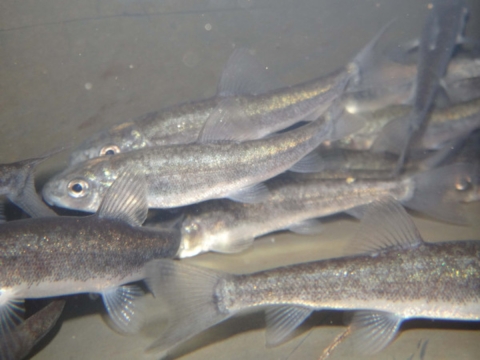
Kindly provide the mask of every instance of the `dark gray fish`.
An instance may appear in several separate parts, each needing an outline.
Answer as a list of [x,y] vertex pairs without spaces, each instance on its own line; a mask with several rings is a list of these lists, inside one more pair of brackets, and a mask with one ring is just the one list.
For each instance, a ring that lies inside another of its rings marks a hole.
[[162,257],[175,257],[180,244],[180,235],[178,230],[150,229],[140,227],[147,215],[145,178],[137,172],[125,172],[119,177],[105,198],[97,214],[87,217],[50,217],[22,220],[5,223],[0,228],[0,325],[4,331],[11,330],[23,315],[23,298],[39,298],[82,293],[99,293],[116,328],[123,332],[136,331],[141,321],[135,302],[135,297],[143,292],[137,286],[125,284],[144,279],[144,264],[150,260]]
[[63,310],[65,304],[65,300],[59,299],[53,301],[42,309],[17,326],[12,332],[5,333],[0,336],[0,358],[3,360],[19,360],[25,358],[36,344],[54,327]]
[[36,166],[59,151],[55,151],[41,157],[29,159],[13,163],[5,164],[0,164],[0,195],[6,195],[8,199],[14,203],[32,217],[37,217],[54,216],[57,214],[47,206],[36,193],[34,182],[34,175]]
[[360,218],[362,213],[361,207],[388,196],[392,197],[407,207],[432,216],[443,221],[465,224],[467,222],[458,204],[476,195],[475,189],[470,182],[473,176],[471,167],[465,164],[456,164],[397,179],[357,179],[352,177],[336,180],[324,180],[322,173],[305,175],[289,174],[282,175],[265,183],[270,192],[264,201],[254,204],[246,204],[224,200],[215,200],[194,205],[185,211],[181,225],[182,241],[178,254],[180,258],[193,256],[208,251],[231,253],[241,251],[252,245],[254,238],[275,231],[287,229],[296,233],[312,235],[321,231],[322,227],[318,218],[347,211]]
[[276,345],[284,341],[315,309],[356,310],[352,323],[352,336],[358,352],[369,354],[379,352],[393,340],[403,321],[415,318],[445,319],[471,321],[480,321],[480,241],[455,241],[439,243],[427,243],[423,241],[414,224],[401,205],[388,201],[371,207],[365,215],[362,230],[355,242],[364,254],[287,266],[245,275],[233,275],[189,265],[181,261],[162,260],[154,261],[147,265],[147,282],[151,291],[166,302],[169,324],[163,335],[151,345],[150,349],[158,348],[166,353],[178,344],[244,310],[266,308],[266,340],[268,345]]
[[271,86],[265,86],[269,81],[246,49],[236,49],[224,69],[216,97],[194,103],[178,105],[162,111],[154,112],[138,117],[132,121],[115,126],[110,129],[94,135],[71,154],[70,165],[75,165],[92,158],[126,152],[143,148],[176,144],[187,144],[197,141],[200,136],[201,141],[224,140],[243,141],[257,139],[284,129],[302,120],[312,121],[318,118],[343,92],[348,82],[356,82],[361,75],[361,69],[375,44],[389,25],[388,24],[365,46],[349,64],[326,76],[293,86],[270,90]]
[[438,88],[440,80],[444,75],[453,52],[462,35],[465,26],[467,11],[464,0],[435,0],[428,16],[421,35],[417,67],[418,67],[413,104],[413,109],[406,119],[408,125],[405,132],[399,133],[386,128],[384,134],[385,138],[399,138],[399,142],[402,144],[397,169],[397,174],[403,165],[412,137],[418,133],[425,122],[426,116],[430,109]]

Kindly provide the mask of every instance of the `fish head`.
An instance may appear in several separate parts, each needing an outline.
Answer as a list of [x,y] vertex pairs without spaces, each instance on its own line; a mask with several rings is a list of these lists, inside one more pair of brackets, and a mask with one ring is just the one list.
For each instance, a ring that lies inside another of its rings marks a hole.
[[70,154],[70,166],[73,166],[93,158],[109,156],[142,148],[148,145],[143,135],[137,128],[133,122],[127,122],[97,133],[87,139],[75,150]]
[[205,235],[205,227],[202,221],[197,216],[186,215],[182,222],[181,229],[181,238],[182,238],[179,250],[177,254],[178,258],[183,258],[192,257],[196,255],[200,254],[209,250],[205,243],[207,238]]
[[49,205],[61,207],[73,210],[77,210],[89,212],[96,212],[100,205],[105,194],[122,170],[113,166],[110,161],[111,157],[101,157],[86,161],[76,166],[68,168],[63,172],[52,177],[45,185],[42,190],[42,194],[44,199]]
[[217,203],[218,207],[204,211],[200,210],[197,214],[194,208],[192,213],[185,215],[181,227],[182,241],[177,256],[181,258],[189,257],[210,251],[225,253],[236,252],[228,250],[232,245],[231,232],[227,223],[232,223],[234,215],[230,214],[223,209],[221,204]]

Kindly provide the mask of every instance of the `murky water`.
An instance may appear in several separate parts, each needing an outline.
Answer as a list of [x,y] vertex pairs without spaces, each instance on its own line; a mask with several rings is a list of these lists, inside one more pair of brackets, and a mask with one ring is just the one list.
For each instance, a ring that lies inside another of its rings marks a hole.
[[[170,105],[213,96],[224,64],[234,47],[249,47],[273,74],[286,84],[292,84],[324,74],[347,62],[381,27],[393,18],[398,19],[382,40],[381,45],[395,44],[418,36],[426,13],[426,1],[362,0],[218,0],[188,1],[110,0],[77,2],[60,0],[8,1],[0,4],[0,162],[8,162],[39,155],[61,145],[76,146],[86,137],[105,127]],[[186,359],[316,359],[322,351],[343,328],[342,315],[333,313],[315,314],[292,340],[276,348],[264,348],[264,317],[258,313],[229,320],[185,344],[176,354]],[[131,337],[121,336],[112,331],[101,317],[103,309],[99,301],[80,296],[72,299],[57,330],[43,342],[34,359],[158,359],[158,354],[144,352],[156,329]],[[267,236],[257,241],[253,249],[235,256],[207,254],[187,261],[235,272],[248,272],[280,265],[344,255],[346,246],[358,228],[356,221],[344,219],[328,223],[322,236],[304,237],[281,234]],[[476,359],[480,353],[480,324],[451,322],[408,321],[395,341],[375,359],[443,359]],[[425,239],[431,241],[458,239],[480,239],[480,204],[465,206],[470,215],[472,227],[459,227],[419,218],[415,219]],[[68,150],[43,164],[39,170],[39,182],[66,166]],[[479,34],[480,2],[471,0],[468,33]],[[332,355],[331,360],[358,358],[348,340]],[[420,350],[427,340],[424,355]]]

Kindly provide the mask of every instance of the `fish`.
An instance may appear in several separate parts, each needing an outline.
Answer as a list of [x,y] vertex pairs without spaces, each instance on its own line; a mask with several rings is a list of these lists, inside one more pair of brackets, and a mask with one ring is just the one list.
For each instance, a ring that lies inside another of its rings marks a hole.
[[[369,113],[360,114],[365,118],[365,124],[362,129],[343,138],[335,142],[329,142],[323,145],[326,147],[330,146],[355,150],[372,150],[376,152],[383,152],[388,151],[396,154],[401,149],[403,144],[400,137],[396,143],[394,139],[384,137],[384,131],[388,126],[388,131],[395,131],[400,134],[406,128],[405,117],[410,113],[412,108],[407,105],[394,105]],[[469,133],[480,127],[480,97],[470,101],[458,104],[445,108],[433,109],[427,116],[427,126],[419,139],[414,145],[414,149],[422,149],[437,150],[442,148],[446,144],[451,141]]]
[[321,118],[296,129],[263,139],[240,142],[226,141],[174,145],[149,148],[89,160],[74,167],[70,167],[50,179],[41,190],[47,204],[90,212],[96,211],[105,193],[111,184],[125,168],[137,167],[146,176],[148,207],[153,208],[170,208],[188,205],[211,199],[227,197],[239,202],[259,202],[268,192],[262,182],[289,169],[298,172],[316,171],[322,166],[315,156],[306,156],[334,132],[335,121],[325,121]]
[[119,178],[112,186],[97,213],[87,217],[55,217],[35,218],[8,222],[0,226],[0,326],[5,331],[12,330],[13,326],[22,318],[24,312],[23,299],[51,297],[83,293],[99,293],[102,298],[115,330],[126,333],[137,331],[142,319],[142,314],[136,303],[136,298],[142,294],[141,287],[127,284],[144,279],[144,265],[150,260],[161,257],[175,257],[180,243],[180,232],[175,229],[150,229],[139,226],[146,220],[147,212],[144,177],[134,170],[122,173]]
[[[349,113],[356,114],[367,112],[372,112],[391,105],[411,105],[412,99],[412,89],[413,91],[417,70],[416,64],[406,64],[390,61],[376,68],[373,75],[369,75],[373,80],[368,81],[364,79],[360,84],[355,87],[349,87],[342,96],[342,104]],[[455,56],[449,63],[446,73],[440,82],[440,85],[447,95],[449,100],[454,104],[461,102],[466,102],[474,99],[480,97],[480,88],[479,84],[480,74],[480,58],[468,56]]]
[[29,215],[33,217],[55,216],[57,214],[47,206],[36,193],[34,181],[35,168],[40,163],[59,151],[56,150],[43,156],[6,164],[0,164],[0,195],[5,195],[12,202],[19,207]]
[[400,155],[395,173],[399,173],[407,155],[408,148],[413,137],[418,134],[425,122],[427,114],[431,107],[434,98],[437,92],[440,80],[444,75],[454,50],[461,38],[466,22],[468,11],[464,0],[434,0],[433,8],[428,15],[420,40],[418,60],[412,111],[404,120],[408,124],[400,134],[397,129],[386,127],[383,136],[387,139],[397,139],[396,143],[401,143]]
[[54,327],[62,312],[66,302],[64,299],[55,299],[43,308],[16,327],[12,332],[0,335],[0,358],[4,360],[19,360],[25,358],[36,344]]
[[401,205],[392,200],[385,199],[374,204],[368,209],[362,222],[361,230],[354,240],[357,254],[338,258],[301,263],[248,274],[231,274],[166,259],[153,261],[147,265],[147,285],[165,307],[168,324],[165,332],[147,348],[168,355],[180,343],[243,311],[265,309],[266,321],[266,342],[268,346],[275,346],[287,340],[294,330],[315,310],[351,310],[355,312],[351,324],[354,353],[372,354],[381,352],[394,338],[404,320],[419,318],[480,321],[480,240],[425,243],[413,222]]
[[[70,156],[70,167],[90,159],[101,156],[117,154],[148,147],[193,143],[199,139],[210,140],[227,139],[241,141],[258,139],[289,127],[302,120],[312,121],[317,119],[343,92],[348,83],[355,83],[361,75],[361,69],[379,38],[391,23],[381,29],[373,39],[345,66],[326,76],[293,86],[278,88],[274,85],[264,85],[272,82],[246,49],[241,48],[234,51],[226,65],[219,84],[216,97],[197,102],[178,105],[164,110],[149,113],[96,134],[82,143]],[[215,131],[205,131],[206,127]],[[272,87],[277,89],[268,91]],[[211,124],[205,125],[207,121]]]
[[362,179],[348,178],[341,180],[326,180],[316,174],[284,174],[265,182],[270,194],[264,201],[254,204],[246,204],[234,202],[224,199],[197,204],[184,211],[181,224],[182,242],[177,256],[181,258],[194,256],[209,251],[224,253],[233,253],[242,251],[251,246],[255,238],[274,231],[287,230],[300,234],[315,235],[323,230],[320,218],[342,212],[347,212],[360,218],[366,206],[388,195],[409,208],[430,215],[435,218],[452,223],[465,224],[467,220],[460,207],[460,202],[467,201],[476,194],[472,181],[474,170],[467,164],[455,164],[396,179]]

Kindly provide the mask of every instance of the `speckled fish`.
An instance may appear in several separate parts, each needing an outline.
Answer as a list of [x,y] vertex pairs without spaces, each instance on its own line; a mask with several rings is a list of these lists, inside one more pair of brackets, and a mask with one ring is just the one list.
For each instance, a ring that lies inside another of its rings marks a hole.
[[104,195],[111,184],[121,172],[128,168],[136,167],[146,176],[148,207],[153,208],[167,208],[183,206],[211,199],[226,197],[241,202],[259,202],[266,194],[266,188],[261,182],[269,179],[289,169],[299,171],[313,171],[322,165],[310,157],[305,157],[323,141],[330,138],[335,126],[334,121],[324,121],[322,118],[296,129],[263,139],[241,142],[221,142],[174,145],[149,148],[93,159],[67,169],[49,180],[43,189],[43,197],[48,204],[67,208],[93,212],[97,209]]
[[[410,104],[412,100],[412,90],[414,86],[417,69],[416,64],[404,64],[390,61],[374,69],[370,83],[366,80],[362,81],[360,85],[348,88],[342,97],[342,102],[348,112],[354,114],[375,111],[390,105],[401,104]],[[480,74],[480,58],[475,58],[464,56],[457,56],[449,63],[447,71],[440,84],[452,103],[465,102],[480,97],[480,88],[479,84]]]
[[480,240],[433,243],[424,242],[415,226],[400,204],[393,202],[382,202],[382,206],[374,205],[365,215],[362,230],[354,242],[365,254],[291,265],[244,275],[234,275],[189,265],[184,262],[167,260],[154,261],[147,265],[147,283],[154,294],[164,301],[169,322],[165,333],[149,347],[167,352],[181,342],[244,310],[266,309],[266,340],[268,345],[276,345],[282,342],[315,310],[331,309],[356,311],[352,321],[354,349],[360,353],[371,354],[381,351],[393,340],[403,321],[416,318],[442,319],[472,321],[480,321]]
[[[269,81],[249,54],[245,49],[237,49],[230,58],[222,75],[216,97],[199,102],[179,105],[162,111],[147,114],[94,135],[71,154],[70,166],[92,158],[126,152],[142,148],[175,144],[183,144],[195,142],[200,138],[204,140],[234,140],[241,141],[258,139],[286,128],[302,120],[316,120],[343,91],[349,81],[357,82],[362,64],[388,25],[382,29],[348,65],[326,76],[294,86],[267,91],[271,86],[266,85]],[[211,125],[212,132],[204,131],[207,120]]]
[[0,336],[0,358],[3,360],[19,360],[25,358],[36,344],[54,327],[63,310],[66,300],[58,299],[53,301],[42,309],[17,326],[13,331],[5,333]]
[[415,84],[415,89],[412,112],[404,119],[408,124],[403,132],[399,134],[398,129],[384,128],[384,138],[397,138],[401,145],[400,156],[396,172],[399,173],[406,157],[409,146],[413,136],[419,132],[426,120],[427,115],[437,91],[440,80],[444,75],[453,52],[462,35],[466,23],[467,9],[464,0],[435,0],[426,21],[420,40],[418,60],[417,65],[418,69]]
[[123,173],[103,202],[97,214],[87,217],[50,217],[13,221],[0,225],[0,316],[2,329],[10,329],[23,312],[23,298],[39,298],[82,293],[100,293],[106,308],[116,328],[124,333],[137,330],[141,320],[134,298],[142,292],[136,285],[124,285],[144,279],[144,265],[150,260],[163,257],[174,257],[179,249],[180,237],[178,230],[155,230],[140,227],[147,215],[145,178],[136,172]]
[[[425,149],[436,150],[441,148],[450,141],[467,134],[480,127],[480,97],[473,100],[448,107],[449,108],[434,109],[427,116],[428,123],[422,135],[414,146],[418,149]],[[411,112],[411,107],[404,105],[395,105],[369,113],[362,114],[366,120],[365,125],[362,129],[339,140],[330,146],[358,150],[367,150],[372,148],[379,153],[387,150],[396,152],[401,149],[402,142],[394,139],[388,139],[381,135],[383,130],[386,126],[399,133],[406,128],[405,117]],[[331,144],[326,144],[327,147]]]
[[255,238],[271,232],[286,229],[301,234],[315,234],[323,229],[318,218],[350,210],[354,216],[361,217],[362,207],[389,195],[407,207],[445,221],[457,223],[467,223],[458,202],[467,200],[476,193],[472,183],[473,178],[478,176],[470,166],[465,164],[456,164],[428,171],[400,179],[366,180],[351,178],[340,180],[323,180],[322,173],[316,174],[284,174],[265,183],[269,190],[269,196],[259,204],[245,204],[222,200],[217,200],[198,204],[186,209],[181,225],[182,241],[178,255],[182,258],[196,255],[202,252],[211,251],[230,253],[241,251],[250,246]]
[[32,217],[54,216],[57,214],[47,206],[36,193],[34,182],[34,174],[36,166],[54,153],[50,153],[44,156],[7,164],[0,164],[0,195],[6,195],[8,199],[14,203]]

